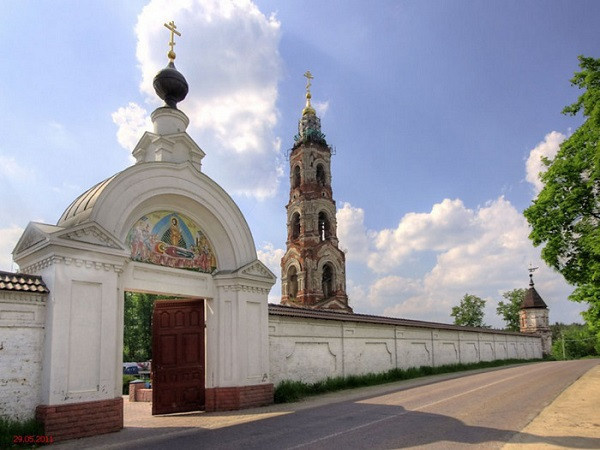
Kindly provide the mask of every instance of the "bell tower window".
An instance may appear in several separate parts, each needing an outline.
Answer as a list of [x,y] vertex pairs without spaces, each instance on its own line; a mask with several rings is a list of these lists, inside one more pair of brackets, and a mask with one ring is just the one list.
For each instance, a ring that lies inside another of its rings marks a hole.
[[294,213],[292,217],[291,230],[291,235],[292,239],[296,239],[299,237],[300,233],[300,215],[298,212]]
[[293,266],[288,269],[288,278],[287,282],[288,288],[288,296],[290,299],[294,299],[297,297],[298,289],[298,277],[296,268],[297,267]]
[[326,299],[331,297],[333,293],[333,271],[331,265],[328,263],[323,266],[322,283],[323,298]]
[[325,172],[324,168],[322,164],[318,164],[316,170],[316,179],[319,185],[324,186],[326,183],[326,179]]
[[300,186],[301,180],[300,166],[296,165],[293,170],[293,177],[292,186],[293,188],[297,188]]
[[327,240],[331,237],[330,226],[329,220],[326,213],[320,211],[318,218],[318,223],[319,241],[323,241]]

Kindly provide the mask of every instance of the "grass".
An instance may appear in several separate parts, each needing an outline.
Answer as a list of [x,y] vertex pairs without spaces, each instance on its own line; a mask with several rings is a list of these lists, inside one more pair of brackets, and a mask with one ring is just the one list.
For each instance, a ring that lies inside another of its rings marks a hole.
[[468,364],[454,364],[434,367],[426,366],[404,369],[393,369],[387,372],[377,373],[370,373],[362,375],[350,375],[346,377],[330,377],[314,383],[305,383],[301,381],[284,380],[275,387],[274,398],[275,403],[283,403],[294,402],[304,398],[310,396],[352,388],[370,386],[433,375],[457,372],[476,369],[498,367],[506,365],[543,361],[539,359],[524,360],[516,359],[505,359],[507,360],[484,361]]
[[26,446],[31,447],[35,447],[36,445],[29,443],[16,444],[14,439],[18,439],[22,442],[26,442],[26,436],[30,438],[32,443],[34,441],[36,436],[43,436],[44,432],[42,424],[33,419],[25,421],[20,421],[12,420],[0,417],[0,449],[13,448]]

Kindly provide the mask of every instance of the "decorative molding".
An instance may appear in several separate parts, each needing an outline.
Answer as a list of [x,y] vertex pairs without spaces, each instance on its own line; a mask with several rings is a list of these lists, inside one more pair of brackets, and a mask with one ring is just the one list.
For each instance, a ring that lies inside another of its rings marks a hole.
[[94,224],[87,224],[85,226],[67,230],[63,233],[57,233],[57,237],[74,241],[97,245],[122,250],[124,248],[116,239],[109,235]]
[[56,264],[63,264],[67,266],[86,267],[84,268],[91,269],[109,271],[113,271],[117,273],[121,273],[123,269],[123,264],[114,264],[68,257],[63,256],[53,255],[24,268],[22,272],[31,274],[34,273],[39,273],[41,270]]
[[46,235],[40,231],[32,227],[31,226],[24,234],[19,246],[18,250],[19,252],[30,248],[36,244],[41,242],[48,238]]
[[270,289],[262,288],[254,286],[245,285],[239,284],[232,284],[228,285],[224,285],[220,286],[223,290],[228,291],[235,291],[255,293],[266,295],[270,292]]
[[272,278],[273,274],[259,261],[255,261],[255,262],[243,269],[242,269],[241,273],[244,275],[254,276],[268,278]]
[[32,304],[30,303],[38,304],[42,306],[45,306],[48,294],[46,293],[35,293],[23,291],[0,291],[0,303],[15,303]]

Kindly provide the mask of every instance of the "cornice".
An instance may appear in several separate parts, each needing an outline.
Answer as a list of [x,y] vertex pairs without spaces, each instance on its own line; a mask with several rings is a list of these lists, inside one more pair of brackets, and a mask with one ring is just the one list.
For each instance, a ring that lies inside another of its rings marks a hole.
[[0,291],[0,303],[7,303],[36,304],[41,306],[45,306],[48,294],[38,294],[30,292],[18,291]]
[[22,269],[24,273],[39,273],[41,270],[54,265],[64,264],[66,266],[72,266],[97,270],[103,270],[107,272],[112,271],[118,273],[122,272],[123,264],[118,264],[102,262],[56,255],[54,255],[43,259]]
[[220,286],[224,291],[228,291],[245,292],[254,293],[264,295],[268,295],[271,289],[262,288],[260,287],[247,285],[237,283],[239,284],[229,284]]

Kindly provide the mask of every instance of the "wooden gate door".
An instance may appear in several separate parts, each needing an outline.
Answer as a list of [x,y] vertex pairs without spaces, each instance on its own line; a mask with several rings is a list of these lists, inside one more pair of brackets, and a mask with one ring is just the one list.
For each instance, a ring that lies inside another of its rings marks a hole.
[[204,300],[157,300],[154,305],[152,330],[153,334],[152,385],[152,415],[202,410],[205,406],[205,363],[204,338],[205,334],[204,315]]

